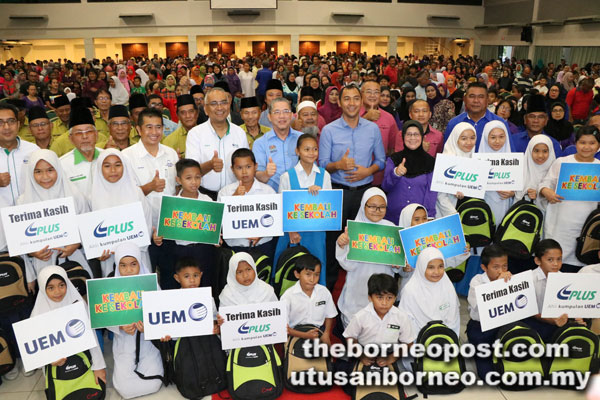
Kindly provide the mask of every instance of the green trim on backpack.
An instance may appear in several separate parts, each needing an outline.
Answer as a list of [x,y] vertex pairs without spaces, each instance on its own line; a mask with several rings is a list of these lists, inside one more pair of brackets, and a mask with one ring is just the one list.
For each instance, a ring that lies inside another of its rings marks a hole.
[[459,214],[466,240],[472,248],[486,246],[492,243],[495,232],[495,218],[491,209],[487,203],[483,200],[474,198],[469,198],[458,202],[456,208]]
[[543,231],[543,214],[537,206],[526,200],[521,200],[512,205],[497,228],[494,241],[501,246],[508,252],[509,256],[522,259],[528,259],[531,255],[535,246],[542,235]]
[[69,357],[64,365],[67,365],[72,358],[76,357],[82,360],[86,370],[79,376],[69,380],[65,380],[57,378],[57,370],[62,367],[49,365],[45,366],[46,382],[45,384],[47,399],[64,399],[76,392],[82,390],[100,391],[104,393],[104,386],[96,383],[95,377],[91,368],[91,362],[89,352],[86,351]]
[[300,251],[288,259],[281,268],[276,271],[274,282],[274,286],[276,290],[276,294],[279,298],[284,294],[286,290],[293,286],[296,283],[297,279],[294,274],[295,264],[295,259],[307,253]]
[[276,378],[273,373],[273,362],[275,362],[276,368],[282,364],[276,351],[273,351],[274,359],[272,359],[269,350],[266,346],[262,345],[258,347],[265,353],[266,361],[263,365],[252,367],[243,367],[238,364],[238,358],[240,354],[240,348],[232,350],[229,356],[230,358],[230,362],[228,362],[226,371],[230,372],[234,367],[236,371],[233,375],[233,390],[237,390],[243,384],[253,380],[257,380],[266,382],[275,387],[277,386]]

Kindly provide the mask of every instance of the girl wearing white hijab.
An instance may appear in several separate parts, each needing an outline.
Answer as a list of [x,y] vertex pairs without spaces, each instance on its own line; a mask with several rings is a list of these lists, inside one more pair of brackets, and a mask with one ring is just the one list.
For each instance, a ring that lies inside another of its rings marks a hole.
[[[345,329],[353,316],[359,311],[369,304],[367,283],[370,275],[384,273],[392,276],[398,271],[398,267],[384,264],[377,264],[348,260],[349,246],[349,239],[346,226],[345,232],[337,239],[336,250],[336,257],[341,267],[347,271],[346,279],[338,302],[338,306],[341,312],[340,316]],[[379,225],[396,226],[392,223],[384,219],[387,205],[387,197],[381,189],[373,187],[365,191],[362,197],[360,207],[355,221],[359,222],[381,224]]]
[[[17,205],[48,201],[72,196],[75,206],[75,211],[78,215],[89,211],[85,198],[69,180],[64,178],[62,167],[57,155],[51,150],[40,149],[31,153],[29,162],[26,166],[25,175],[25,186],[21,195],[17,200]],[[25,257],[28,283],[32,291],[38,273],[46,266],[63,263],[66,257],[79,263],[92,277],[93,275],[83,252],[80,248],[80,242],[59,248],[51,249],[47,246],[36,252],[31,253]]]
[[[461,157],[471,158],[475,148],[477,137],[474,127],[467,122],[461,122],[456,125],[451,132],[444,146],[443,154],[451,155]],[[446,193],[438,193],[436,204],[436,217],[441,218],[456,213],[456,208],[457,200],[465,197],[460,191],[454,195]]]
[[[511,147],[509,139],[510,135],[506,128],[505,124],[501,121],[494,120],[487,123],[484,127],[481,141],[477,153],[511,153]],[[489,205],[493,213],[495,222],[497,226],[501,223],[508,210],[512,205],[515,192],[509,191],[486,191],[484,198],[485,202]]]
[[[38,279],[39,291],[37,295],[34,307],[31,313],[31,317],[33,317],[79,302],[83,303],[87,311],[88,309],[87,305],[75,287],[68,278],[66,271],[60,266],[53,265],[43,268],[38,275]],[[106,365],[100,347],[97,345],[89,350],[92,360],[91,368],[94,374],[97,384],[99,378],[106,383]],[[63,358],[52,364],[62,366],[67,358]]]
[[220,307],[247,304],[263,303],[277,301],[277,298],[272,287],[258,278],[255,263],[251,255],[245,252],[241,252],[233,255],[230,260],[227,278],[227,284],[219,295]]
[[407,312],[413,323],[413,331],[417,334],[429,321],[440,320],[458,335],[460,328],[460,316],[459,301],[453,285],[444,270],[445,262],[441,251],[433,247],[428,247],[419,254],[415,272],[402,291],[399,307]]
[[140,77],[141,81],[141,86],[144,87],[149,80],[149,77],[143,69],[139,68],[134,72]]
[[515,198],[519,200],[524,197],[533,201],[544,213],[548,204],[546,199],[538,194],[538,186],[546,175],[552,164],[556,159],[553,145],[551,139],[546,135],[536,135],[530,140],[525,153],[525,166],[524,191],[516,193]]
[[[402,209],[399,219],[399,228],[408,228],[428,222],[428,216],[427,211],[423,205],[416,203],[412,203]],[[407,262],[404,267],[398,271],[401,278],[400,293],[412,275],[414,270]]]
[[128,103],[129,97],[127,90],[117,76],[112,75],[110,79],[112,81],[109,85],[109,91],[112,96],[112,105],[125,105]]
[[[143,331],[144,327],[142,320],[128,325],[111,327],[107,328],[114,333],[113,346],[114,368],[112,379],[114,387],[123,398],[127,399],[157,392],[160,388],[162,383],[161,379],[143,379],[138,376],[135,371],[147,377],[158,377],[163,375],[164,371],[160,352],[151,342],[144,339]],[[118,264],[115,273],[115,277],[124,276],[144,275],[150,273],[141,256],[139,246],[126,242],[118,246],[114,254]],[[139,354],[139,363],[135,363],[137,335],[140,335],[139,342],[140,349]]]
[[[99,156],[97,161],[93,167],[92,174],[92,186],[89,200],[91,211],[95,211],[99,210],[137,202],[141,202],[148,228],[148,232],[152,232],[152,210],[137,182],[130,163],[128,159],[123,156],[121,152],[115,149],[106,149]],[[113,270],[114,258],[109,252],[105,252],[101,258],[102,272],[105,277]],[[150,266],[150,259],[147,248],[142,248],[142,257],[145,264]]]

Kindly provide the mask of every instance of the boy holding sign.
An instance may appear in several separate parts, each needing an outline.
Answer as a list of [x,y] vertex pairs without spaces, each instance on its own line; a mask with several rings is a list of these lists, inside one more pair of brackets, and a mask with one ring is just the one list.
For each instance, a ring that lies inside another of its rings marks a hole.
[[[469,313],[471,318],[467,324],[466,332],[469,343],[476,346],[482,343],[492,344],[496,339],[499,328],[491,329],[485,332],[482,331],[477,303],[475,288],[480,285],[502,279],[506,282],[511,279],[511,274],[508,270],[508,255],[502,247],[496,244],[485,247],[481,254],[481,267],[485,273],[475,275],[471,280],[468,295],[468,305]],[[492,364],[491,356],[486,358],[475,357],[478,374],[481,379],[485,379],[485,375],[493,369]]]
[[[275,194],[274,189],[270,186],[257,180],[255,177],[258,164],[252,151],[246,148],[241,148],[234,151],[231,157],[232,170],[238,182],[232,183],[222,188],[218,193],[217,201],[221,203],[223,196],[237,196],[267,194]],[[250,247],[255,247],[263,253],[272,259],[275,251],[275,243],[271,237],[256,237],[244,239],[224,239],[227,245],[236,252],[245,252]]]

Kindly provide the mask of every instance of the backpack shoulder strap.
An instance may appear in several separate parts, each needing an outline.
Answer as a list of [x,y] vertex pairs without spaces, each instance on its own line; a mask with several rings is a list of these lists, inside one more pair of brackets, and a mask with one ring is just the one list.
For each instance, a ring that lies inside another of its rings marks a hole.
[[135,367],[134,372],[140,379],[147,380],[151,380],[158,379],[162,381],[165,385],[167,384],[163,376],[159,375],[150,376],[146,376],[139,372],[137,369],[139,363],[140,353],[140,348],[141,334],[138,330],[136,333],[136,337],[135,360]]

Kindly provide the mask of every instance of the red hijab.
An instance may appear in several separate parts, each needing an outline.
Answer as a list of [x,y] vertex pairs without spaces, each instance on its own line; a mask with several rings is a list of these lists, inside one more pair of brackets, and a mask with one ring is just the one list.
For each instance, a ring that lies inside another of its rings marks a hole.
[[332,104],[329,100],[329,98],[331,91],[336,90],[339,92],[339,89],[335,86],[331,86],[327,88],[325,97],[323,105],[318,109],[319,114],[324,118],[327,124],[331,122],[340,118],[342,114],[342,108],[337,104]]

